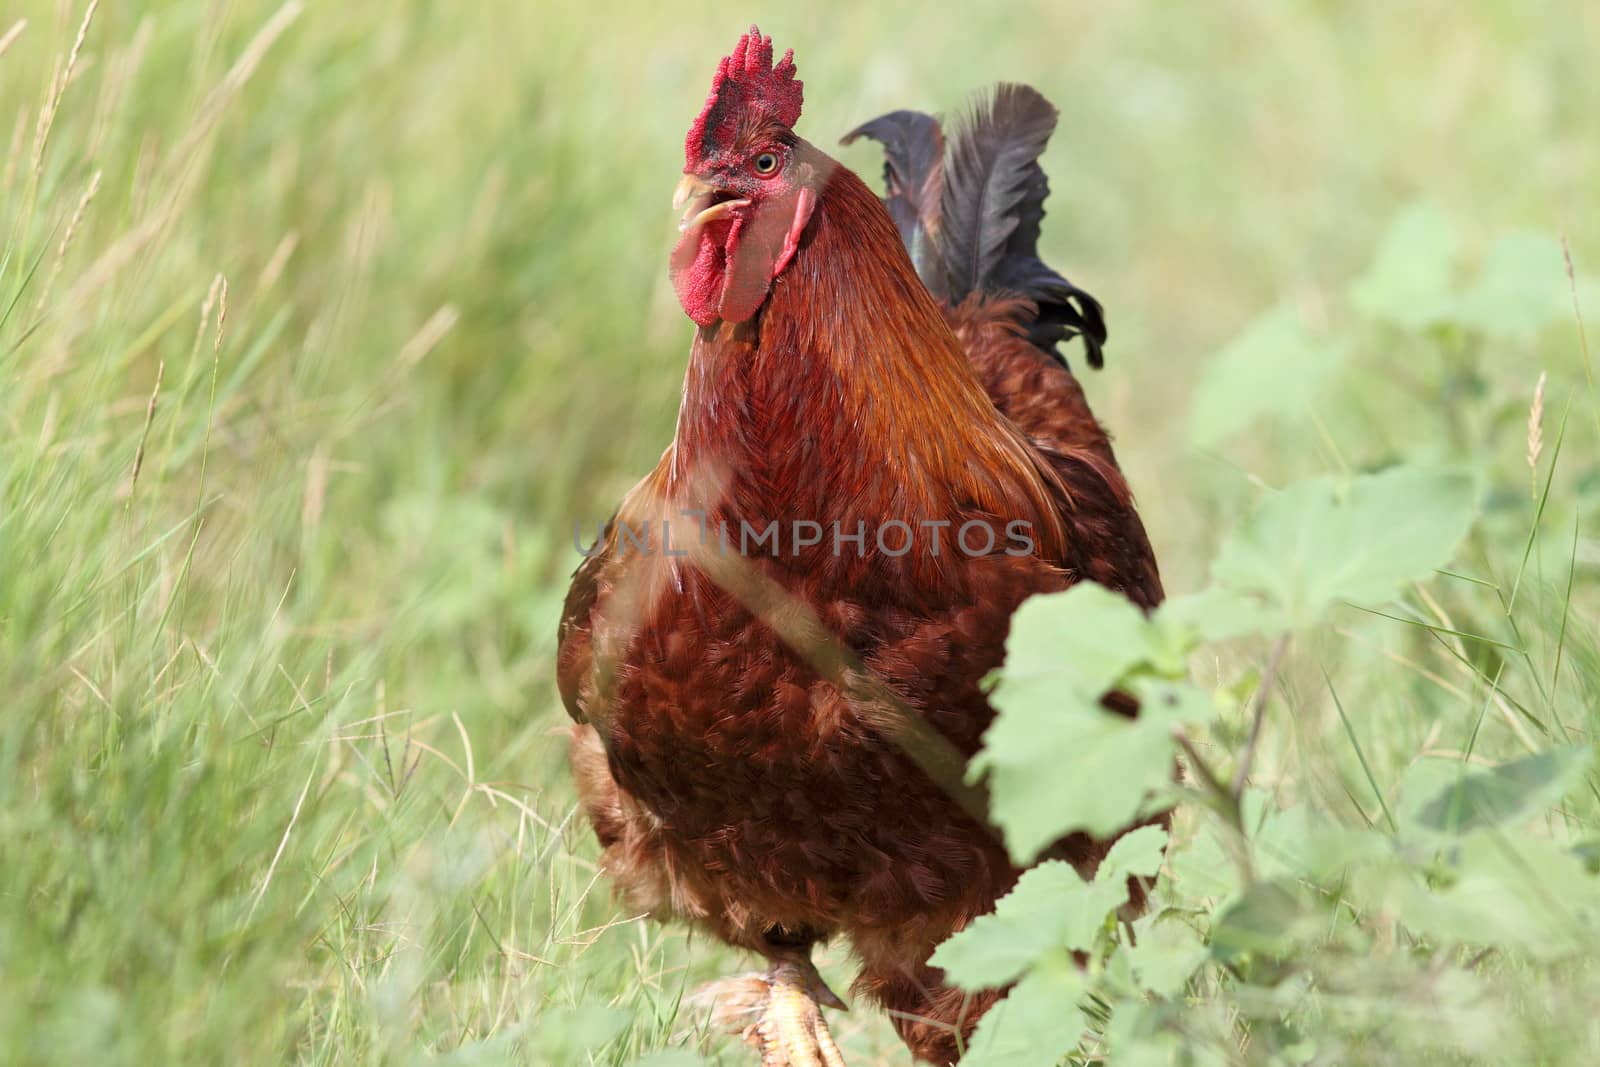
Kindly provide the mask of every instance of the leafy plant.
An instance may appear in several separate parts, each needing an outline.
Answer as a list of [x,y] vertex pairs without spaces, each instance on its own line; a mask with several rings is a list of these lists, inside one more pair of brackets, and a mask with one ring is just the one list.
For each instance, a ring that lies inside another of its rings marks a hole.
[[[1563,728],[1561,707],[1586,715],[1548,681],[1559,672],[1560,639],[1539,662],[1514,608],[1528,560],[1487,558],[1474,528],[1499,471],[1442,466],[1420,455],[1363,473],[1318,474],[1267,492],[1218,548],[1206,589],[1170,600],[1147,617],[1117,595],[1090,584],[1029,601],[1016,616],[992,697],[1000,712],[971,771],[989,782],[995,818],[1019,862],[1033,859],[1070,831],[1107,836],[1176,804],[1173,836],[1150,824],[1121,836],[1091,877],[1055,859],[1034,866],[995,910],[942,945],[932,962],[971,991],[1016,984],[974,1034],[969,1064],[1051,1065],[1066,1057],[1129,1064],[1212,1062],[1384,1062],[1384,1042],[1398,1038],[1422,1058],[1471,1056],[1505,1063],[1515,1042],[1540,1040],[1526,1028],[1485,1029],[1483,1012],[1515,1017],[1518,1007],[1495,979],[1512,971],[1563,1003],[1571,975],[1553,967],[1591,953],[1600,929],[1600,886],[1584,843],[1597,818],[1591,744]],[[1492,243],[1474,280],[1458,282],[1455,233],[1440,210],[1422,206],[1402,215],[1350,295],[1351,318],[1458,361],[1475,351],[1472,339],[1509,339],[1547,324],[1560,261],[1548,239],[1519,234]],[[1460,729],[1466,741],[1453,755],[1421,754],[1404,774],[1395,803],[1369,763],[1331,676],[1353,616],[1387,623],[1391,648],[1412,640],[1446,650],[1469,670],[1475,689],[1456,705],[1436,705],[1437,722]],[[1309,413],[1335,375],[1358,373],[1363,336],[1324,342],[1282,310],[1260,320],[1218,358],[1196,391],[1190,433],[1209,448],[1267,414],[1283,425]],[[1314,672],[1364,780],[1342,780],[1336,801],[1281,762],[1273,776],[1259,774],[1260,750],[1269,731],[1300,731],[1271,714],[1293,676]],[[1489,708],[1541,739],[1522,755],[1487,759],[1476,746]],[[1130,877],[1154,888],[1142,915],[1125,913]],[[1107,709],[1113,692],[1139,698],[1136,720]],[[1218,673],[1217,663],[1243,655],[1237,683]],[[1259,674],[1249,665],[1261,641],[1271,649]],[[1493,637],[1454,620],[1458,614],[1499,630]],[[1418,1035],[1419,1012],[1435,1021],[1433,1032]],[[1529,547],[1549,500],[1548,477]]]

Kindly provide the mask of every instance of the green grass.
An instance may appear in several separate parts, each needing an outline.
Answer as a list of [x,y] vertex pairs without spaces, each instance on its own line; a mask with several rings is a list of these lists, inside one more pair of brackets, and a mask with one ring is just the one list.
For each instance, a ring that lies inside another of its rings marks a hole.
[[[1419,752],[1444,750],[1498,760],[1595,727],[1600,410],[1571,300],[1536,329],[1504,337],[1350,323],[1342,299],[1406,204],[1427,198],[1455,223],[1467,278],[1502,233],[1525,229],[1565,237],[1576,265],[1592,363],[1600,362],[1600,145],[1590,125],[1600,110],[1600,12],[1591,4],[1224,4],[1182,14],[1156,4],[886,10],[763,4],[653,11],[627,4],[102,3],[76,51],[81,5],[27,0],[0,23],[28,22],[0,59],[0,1060],[7,1062],[576,1062],[625,1063],[698,1032],[683,995],[742,961],[685,933],[635,921],[596,879],[594,843],[574,816],[552,674],[556,614],[573,562],[572,523],[598,520],[669,441],[690,331],[664,279],[682,137],[718,59],[752,16],[796,55],[809,95],[801,130],[821,144],[890,107],[956,108],[970,90],[1003,77],[1035,83],[1065,111],[1046,162],[1054,188],[1045,257],[1106,301],[1112,330],[1107,369],[1085,383],[1117,441],[1173,591],[1199,589],[1215,548],[1266,484],[1430,455],[1482,471],[1487,511],[1453,570],[1378,616],[1350,609],[1295,644],[1257,769],[1278,792],[1375,818]],[[1258,314],[1283,303],[1344,356],[1296,415],[1198,449],[1185,426],[1198,375]],[[852,1064],[904,1061],[882,1021],[860,1011],[840,1023]],[[1248,644],[1195,664],[1199,681],[1247,689],[1263,651]],[[1541,458],[1526,464],[1529,403],[1547,373]],[[842,159],[875,175],[879,160],[863,145]],[[1593,805],[1577,805],[1573,836],[1593,830]]]

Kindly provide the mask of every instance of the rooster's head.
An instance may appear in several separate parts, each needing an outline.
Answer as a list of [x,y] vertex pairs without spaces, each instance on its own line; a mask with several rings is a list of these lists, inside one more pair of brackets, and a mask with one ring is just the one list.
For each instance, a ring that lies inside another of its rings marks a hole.
[[817,155],[792,129],[802,110],[802,83],[796,80],[792,49],[774,66],[772,42],[753,27],[718,65],[707,102],[686,136],[684,177],[678,188],[675,205],[686,209],[680,228],[683,234],[671,256],[671,275],[678,297],[688,316],[701,326],[749,320],[760,308],[772,284],[791,260],[815,205],[821,178]]

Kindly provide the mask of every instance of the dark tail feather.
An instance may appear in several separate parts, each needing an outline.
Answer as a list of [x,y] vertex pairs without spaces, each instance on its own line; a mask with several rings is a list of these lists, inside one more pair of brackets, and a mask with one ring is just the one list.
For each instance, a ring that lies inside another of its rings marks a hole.
[[1081,335],[1091,367],[1101,367],[1107,333],[1101,304],[1040,260],[1037,247],[1049,184],[1038,160],[1056,126],[1058,111],[1040,93],[1025,85],[1002,84],[977,100],[946,146],[937,119],[914,112],[895,112],[862,126],[845,139],[846,143],[863,134],[885,143],[889,210],[906,238],[906,220],[915,220],[907,243],[920,276],[935,295],[955,305],[974,292],[1008,291],[1026,296],[1038,305],[1038,316],[1028,329],[1031,342],[1065,364],[1057,344]]
[[1107,334],[1101,304],[1039,259],[1037,247],[1049,189],[1048,179],[1038,161],[1056,127],[1058,110],[1038,92],[1026,85],[1002,84],[977,101],[951,140],[941,213],[950,298],[957,302],[973,291],[1009,290],[1027,296],[1039,305],[1039,315],[1030,329],[1030,340],[1059,359],[1057,343],[1082,335],[1091,367],[1101,367]]
[[856,128],[841,139],[846,146],[863,136],[881,143],[885,151],[885,203],[919,274],[935,295],[944,299],[944,270],[937,244],[938,225],[943,186],[945,143],[938,118],[909,109],[887,113]]
[[983,286],[985,290],[1003,289],[1026,295],[1038,305],[1038,314],[1029,327],[1029,339],[1033,344],[1065,363],[1057,345],[1076,336],[1082,338],[1088,362],[1095,370],[1103,367],[1103,348],[1108,336],[1102,304],[1089,293],[1074,285],[1034,255],[1017,255],[1003,260],[990,281]]

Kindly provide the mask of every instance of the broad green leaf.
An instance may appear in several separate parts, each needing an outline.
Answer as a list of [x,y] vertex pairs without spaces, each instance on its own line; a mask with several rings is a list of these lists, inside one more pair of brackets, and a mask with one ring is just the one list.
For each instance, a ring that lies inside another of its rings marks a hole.
[[1181,1045],[1177,1036],[1171,1033],[1159,1033],[1148,1037],[1115,1045],[1108,1051],[1105,1061],[1106,1067],[1165,1067],[1183,1062]]
[[1233,589],[1211,587],[1204,590],[1171,598],[1158,607],[1154,619],[1156,625],[1196,636],[1207,641],[1223,641],[1246,635],[1273,632],[1281,628],[1282,618],[1258,600]]
[[1210,363],[1197,384],[1189,415],[1189,439],[1199,447],[1211,447],[1265,415],[1301,417],[1340,357],[1338,348],[1313,339],[1293,309],[1280,308],[1257,319]]
[[1082,582],[1067,590],[1033,597],[1024,602],[1012,618],[999,691],[1038,681],[1054,687],[1068,686],[1083,696],[1097,697],[1111,687],[1131,666],[1157,653],[1149,622],[1137,606],[1125,597],[1092,582]]
[[1182,993],[1192,975],[1207,960],[1208,950],[1200,934],[1180,918],[1153,913],[1134,922],[1135,942],[1121,950],[1127,955],[1139,987],[1158,996],[1172,998]]
[[1168,780],[1174,756],[1169,724],[1157,714],[1130,719],[1104,709],[1088,699],[1067,696],[1057,688],[1029,688],[1022,694],[1010,688],[995,697],[1000,713],[984,737],[985,746],[973,760],[968,774],[974,779],[988,775],[992,814],[1005,833],[1007,848],[1016,862],[1026,863],[1054,840],[1073,830],[1083,830],[1096,837],[1107,837],[1134,822],[1146,794]]
[[1562,249],[1555,239],[1536,233],[1513,233],[1497,239],[1489,249],[1484,265],[1474,284],[1460,298],[1459,318],[1465,323],[1491,336],[1511,338],[1528,335],[1549,323],[1554,315],[1569,308],[1569,292]]
[[1134,822],[1146,795],[1169,779],[1172,760],[1170,725],[1175,719],[1208,715],[1209,700],[1191,687],[1140,680],[1135,690],[1150,706],[1136,721],[1105,710],[1099,698],[1138,664],[1155,664],[1165,672],[1182,669],[1182,648],[1125,598],[1090,582],[1064,592],[1031,598],[1015,615],[1007,645],[1007,657],[991,699],[999,712],[968,772],[972,781],[988,776],[994,817],[1005,833],[1009,851],[1018,862],[1027,862],[1064,833],[1080,829],[1105,838]]
[[1269,608],[1281,613],[1285,623],[1297,627],[1311,625],[1335,602],[1384,603],[1397,595],[1408,581],[1424,578],[1448,561],[1473,522],[1476,492],[1472,478],[1463,472],[1402,466],[1343,482],[1327,477],[1296,483],[1264,501],[1223,546],[1213,566],[1213,578],[1222,586],[1261,597]]
[[1126,947],[1120,940],[1107,941],[1104,952],[1098,954],[1099,965],[1096,970],[1095,983],[1097,996],[1107,1001],[1137,988]]
[[1287,880],[1253,882],[1240,896],[1221,911],[1213,928],[1210,947],[1212,956],[1226,965],[1254,957],[1276,958],[1289,954],[1302,939],[1317,932],[1318,924],[1314,915],[1308,909],[1295,883]]
[[597,1050],[621,1034],[632,1019],[630,1013],[619,1008],[593,1002],[579,1005],[571,1011],[554,1014],[538,1029],[539,1047],[555,1062],[566,1062]]
[[1112,880],[1097,880],[1086,885],[1081,892],[1070,894],[1060,904],[1066,914],[1066,929],[1064,943],[1068,948],[1085,951],[1092,948],[1112,913],[1128,902],[1127,882],[1123,877]]
[[1593,761],[1589,747],[1572,745],[1528,756],[1487,769],[1469,767],[1456,760],[1444,761],[1455,767],[1450,781],[1410,813],[1420,827],[1439,833],[1457,834],[1489,826],[1518,823],[1560,801],[1581,784]]
[[1504,947],[1544,960],[1593,955],[1600,939],[1600,888],[1579,857],[1550,840],[1524,835],[1508,835],[1492,829],[1468,834],[1454,852],[1455,882],[1436,890],[1411,877],[1387,903],[1410,928],[1442,943]]
[[1155,1002],[1124,1000],[1114,1005],[1112,1017],[1104,1032],[1105,1067],[1166,1067],[1173,1064],[1194,1063],[1193,1058],[1186,1055],[1178,1036],[1170,1006]]
[[1281,876],[1299,878],[1317,882],[1338,882],[1352,865],[1386,858],[1393,853],[1392,839],[1376,831],[1347,827],[1303,803],[1283,810],[1270,805],[1251,836],[1259,875],[1266,878]]
[[[1140,702],[1139,721],[1166,732],[1177,723],[1195,723],[1208,721],[1216,714],[1217,706],[1212,694],[1188,682],[1171,681],[1166,679],[1137,676],[1130,680],[1128,687]],[[1152,786],[1158,783],[1148,782]]]
[[1459,758],[1430,756],[1415,759],[1402,774],[1395,810],[1398,819],[1404,826],[1419,826],[1421,813],[1432,800],[1455,784],[1467,770]]
[[1278,1020],[1270,1028],[1271,1044],[1287,1063],[1304,1064],[1313,1062],[1317,1052],[1317,1042],[1315,1037],[1307,1033],[1290,1020]]
[[1185,900],[1200,900],[1206,898],[1224,898],[1239,889],[1239,872],[1233,856],[1223,838],[1227,833],[1216,820],[1207,820],[1200,826],[1194,839],[1173,850],[1167,861],[1173,881]]
[[1435,204],[1415,204],[1399,216],[1385,236],[1367,272],[1351,286],[1350,294],[1353,305],[1364,314],[1409,329],[1423,329],[1451,319],[1457,310],[1453,286],[1458,241],[1449,220]]
[[1001,986],[1017,978],[1041,956],[1064,945],[1070,920],[1065,903],[1072,895],[1085,893],[1087,886],[1070,865],[1060,861],[1048,861],[1026,871],[1008,894],[1001,898],[993,912],[980,917],[939,946],[929,961],[945,971],[950,981],[962,988],[973,991]]
[[1153,878],[1159,873],[1164,857],[1168,839],[1167,831],[1159,826],[1147,825],[1129,832],[1115,842],[1096,871],[1095,880],[1099,882],[1120,881],[1130,876]]
[[1087,979],[1067,954],[1062,953],[1044,960],[984,1015],[973,1034],[961,1061],[962,1067],[1053,1067],[1079,1043],[1086,1023],[1077,1005],[1087,992]]
[[1071,866],[1061,861],[1049,861],[1025,872],[1011,892],[999,901],[994,912],[978,918],[939,947],[929,961],[944,970],[952,983],[972,991],[1002,986],[1016,978],[1043,956],[1064,949],[1090,949],[1110,913],[1128,902],[1126,883],[1122,877],[1085,883]]

